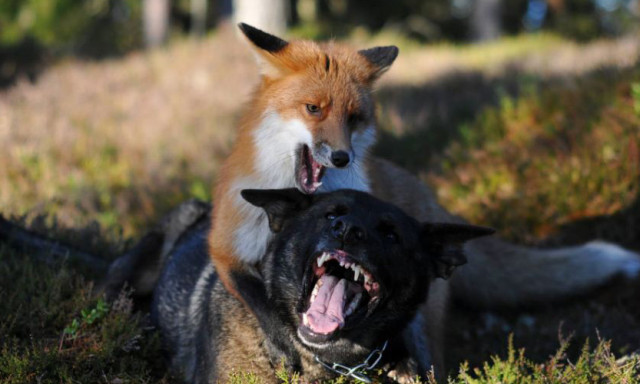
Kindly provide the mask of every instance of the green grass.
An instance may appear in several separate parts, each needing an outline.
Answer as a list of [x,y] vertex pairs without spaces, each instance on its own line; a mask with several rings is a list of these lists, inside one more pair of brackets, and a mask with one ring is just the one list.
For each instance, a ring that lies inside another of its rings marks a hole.
[[[497,227],[503,237],[529,243],[570,243],[601,236],[640,251],[640,68],[633,58],[640,50],[640,42],[598,41],[582,47],[547,34],[509,38],[485,45],[463,46],[440,45],[424,47],[410,41],[399,41],[403,53],[379,86],[381,140],[375,152],[400,164],[434,186],[443,205],[475,223]],[[0,94],[0,153],[4,154],[0,175],[0,206],[4,215],[20,216],[34,228],[111,259],[173,205],[189,197],[209,199],[214,179],[235,135],[234,123],[257,77],[253,58],[228,30],[200,42],[184,40],[166,50],[133,54],[119,60],[91,63],[69,60],[49,69],[35,84],[20,84]],[[43,265],[23,253],[0,248],[0,383],[46,382],[175,382],[167,371],[158,336],[149,331],[145,313],[134,308],[126,296],[109,306],[95,293],[93,276],[70,264]],[[488,321],[485,315],[456,308],[448,357],[452,383],[632,383],[639,373],[640,321],[637,283],[559,307],[493,315],[500,321]],[[358,45],[395,43],[393,35],[352,36]],[[232,383],[261,382],[249,372],[236,372],[230,377]],[[569,345],[557,336],[559,328],[576,334]],[[587,339],[601,341],[582,347]]]
[[467,364],[463,364],[456,378],[452,378],[449,382],[453,384],[478,384],[491,383],[514,384],[551,384],[578,383],[582,384],[607,382],[612,383],[637,383],[640,372],[640,357],[636,355],[625,359],[617,359],[611,352],[609,342],[601,341],[592,349],[589,343],[585,343],[579,356],[573,361],[569,360],[565,354],[568,342],[564,343],[553,356],[543,363],[531,361],[525,355],[525,348],[519,349],[514,348],[512,338],[510,338],[507,357],[500,357],[494,356],[481,367],[470,369]]
[[0,254],[0,311],[3,315],[0,322],[0,383],[29,383],[34,382],[53,383],[126,382],[168,382],[169,378],[160,350],[160,341],[158,335],[149,331],[145,313],[134,311],[132,301],[124,294],[113,303],[108,305],[95,292],[93,283],[65,264],[50,265],[30,260],[28,255],[2,248]]
[[640,70],[632,70],[624,73],[604,73],[582,79],[575,80],[571,88],[555,85],[527,92],[517,98],[505,95],[500,98],[498,106],[484,109],[472,121],[459,125],[459,139],[449,146],[440,158],[441,172],[430,177],[431,182],[437,184],[440,200],[448,207],[475,222],[485,223],[503,229],[501,233],[509,238],[522,240],[549,236],[559,225],[590,216],[615,213],[630,205],[640,191],[639,173],[640,115],[634,109],[633,85],[640,79]]

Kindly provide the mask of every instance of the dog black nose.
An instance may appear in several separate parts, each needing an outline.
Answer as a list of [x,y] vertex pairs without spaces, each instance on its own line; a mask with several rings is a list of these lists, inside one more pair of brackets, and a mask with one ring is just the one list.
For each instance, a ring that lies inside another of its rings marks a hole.
[[350,244],[356,243],[365,239],[366,237],[365,232],[362,228],[347,221],[342,218],[338,218],[333,221],[331,228],[334,237],[341,240],[345,243]]
[[333,165],[339,168],[342,168],[348,165],[350,161],[350,157],[348,152],[342,150],[338,150],[331,153],[331,161]]

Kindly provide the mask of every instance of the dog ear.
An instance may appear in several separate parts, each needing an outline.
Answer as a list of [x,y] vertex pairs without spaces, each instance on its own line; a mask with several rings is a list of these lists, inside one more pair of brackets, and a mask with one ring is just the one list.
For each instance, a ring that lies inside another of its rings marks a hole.
[[238,27],[253,46],[259,64],[264,75],[268,77],[276,77],[287,70],[278,59],[278,54],[282,52],[289,44],[287,41],[244,23],[239,23]]
[[246,189],[241,191],[241,196],[248,202],[253,205],[264,209],[268,217],[270,229],[274,232],[279,232],[282,228],[287,219],[296,213],[306,209],[312,203],[312,196],[301,193],[297,188],[292,188],[288,189],[266,189],[262,190],[256,189]]
[[366,59],[372,67],[369,79],[370,82],[377,80],[383,73],[387,71],[398,56],[399,50],[396,46],[382,46],[359,51],[357,52]]
[[464,224],[444,223],[424,223],[422,226],[422,242],[433,263],[434,270],[437,277],[446,278],[450,277],[455,268],[466,263],[467,261],[463,248],[465,242],[476,238],[493,234],[495,230],[491,228]]

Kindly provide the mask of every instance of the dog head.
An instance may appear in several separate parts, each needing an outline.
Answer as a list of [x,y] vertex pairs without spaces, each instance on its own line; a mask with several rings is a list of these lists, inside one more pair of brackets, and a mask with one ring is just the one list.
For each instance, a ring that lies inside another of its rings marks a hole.
[[[392,65],[398,53],[397,47],[391,46],[357,50],[332,42],[323,44],[302,40],[289,42],[245,24],[239,24],[240,28],[254,49],[262,70],[263,81],[252,107],[260,113],[260,122],[255,138],[262,156],[260,163],[272,168],[284,161],[289,168],[285,173],[293,175],[296,187],[304,193],[313,194],[320,186],[326,168],[352,168],[354,163],[365,155],[375,138],[375,107],[372,96],[373,83]],[[264,169],[267,173],[273,169]]]
[[403,329],[413,317],[420,304],[425,300],[430,282],[437,277],[447,278],[456,267],[466,262],[462,247],[465,241],[492,233],[492,229],[462,224],[420,223],[393,205],[381,201],[366,193],[350,190],[342,190],[326,194],[306,195],[295,189],[279,190],[245,190],[241,193],[247,201],[264,209],[268,216],[271,227],[277,234],[271,244],[263,266],[263,272],[269,294],[277,305],[285,326],[290,327],[302,345],[325,360],[346,362],[357,359]]

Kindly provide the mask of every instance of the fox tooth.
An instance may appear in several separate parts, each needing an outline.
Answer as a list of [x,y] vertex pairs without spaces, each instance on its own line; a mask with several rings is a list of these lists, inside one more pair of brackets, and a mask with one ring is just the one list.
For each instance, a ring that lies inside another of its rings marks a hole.
[[364,276],[364,281],[365,285],[369,284],[370,280],[370,279],[369,275],[365,273]]
[[339,263],[341,267],[344,267],[345,263],[345,261],[344,260],[340,260]]
[[306,313],[303,313],[303,324],[306,326],[310,325],[309,324],[308,318]]

